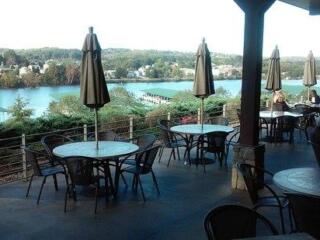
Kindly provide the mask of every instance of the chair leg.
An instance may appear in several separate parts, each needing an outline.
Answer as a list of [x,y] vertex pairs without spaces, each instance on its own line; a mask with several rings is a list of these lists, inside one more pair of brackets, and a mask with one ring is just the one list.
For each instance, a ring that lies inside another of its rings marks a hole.
[[124,183],[127,189],[128,185],[127,182],[123,174],[121,173],[120,175],[122,179],[122,180]]
[[55,190],[58,191],[58,187],[56,174],[53,175],[54,182]]
[[143,189],[140,177],[141,176],[137,175],[137,178],[140,188],[144,202],[146,201]]
[[172,148],[172,151],[174,160],[176,160],[176,155],[174,149],[176,148]]
[[26,195],[26,199],[28,197],[31,186],[34,175],[32,175],[29,181],[28,187]]
[[167,167],[169,167],[170,162],[173,154],[174,154],[174,149],[172,148],[169,158],[167,163]]
[[77,201],[76,191],[75,186],[76,185],[72,184],[72,192],[73,200],[76,201]]
[[178,160],[180,161],[181,160],[179,150],[178,146],[176,149],[177,151]]
[[135,177],[137,176],[134,175],[132,180],[132,184],[131,187],[132,191],[134,191],[135,181]]
[[46,177],[44,177],[40,188],[39,194],[37,200],[37,204],[39,204],[40,199],[43,188],[44,185],[46,181]]
[[290,231],[293,232],[294,230],[293,221],[292,216],[293,218],[291,210],[291,206],[289,204],[288,208],[288,212],[290,227]]
[[151,171],[153,182],[159,195],[160,195],[160,193],[157,181],[154,173],[152,169]]
[[286,233],[285,229],[284,220],[282,208],[279,208],[280,217],[281,223],[281,227],[283,235],[284,234]]
[[67,187],[65,195],[64,210],[65,214],[66,213],[66,209],[67,205],[68,194],[70,194],[69,184],[68,186],[67,184]]
[[160,159],[161,160],[164,149],[164,145],[163,147],[162,145],[159,151],[159,158],[158,162],[160,163]]
[[97,211],[97,206],[98,198],[98,194],[100,187],[99,179],[98,178],[97,183],[95,194],[95,205],[94,212],[96,215]]

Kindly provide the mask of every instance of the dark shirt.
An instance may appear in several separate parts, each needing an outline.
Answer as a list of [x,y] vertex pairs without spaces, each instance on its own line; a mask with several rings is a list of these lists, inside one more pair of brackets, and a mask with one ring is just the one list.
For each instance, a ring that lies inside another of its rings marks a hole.
[[290,109],[286,102],[284,101],[282,102],[280,102],[274,103],[273,108],[274,111],[288,111]]

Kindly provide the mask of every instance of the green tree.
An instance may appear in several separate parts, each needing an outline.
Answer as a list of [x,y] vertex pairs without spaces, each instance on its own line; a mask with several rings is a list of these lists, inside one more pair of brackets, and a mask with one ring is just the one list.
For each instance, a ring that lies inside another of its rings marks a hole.
[[65,70],[65,66],[52,62],[49,65],[48,69],[45,72],[43,78],[45,83],[49,85],[61,85],[66,83],[66,77]]
[[41,81],[40,75],[33,72],[29,72],[27,73],[22,75],[21,78],[22,84],[26,87],[36,87],[40,85],[40,81]]
[[33,112],[33,110],[28,108],[27,109],[28,101],[23,98],[19,96],[18,96],[15,101],[15,103],[11,106],[9,107],[8,111],[14,121],[22,122],[28,119],[29,119]]
[[126,78],[127,76],[127,69],[123,67],[119,66],[121,67],[117,67],[115,71],[115,75],[116,79]]
[[68,95],[67,95],[60,98],[59,101],[54,101],[49,104],[49,113],[54,114],[69,116],[74,115],[86,115],[90,114],[89,112],[89,108],[81,104],[80,100],[78,96]]
[[18,58],[16,52],[14,50],[8,49],[10,50],[6,50],[3,54],[4,62],[6,66],[8,66],[18,64],[17,59]]
[[20,83],[20,80],[17,75],[15,71],[7,71],[2,74],[0,78],[0,86],[4,88],[11,88],[18,87]]
[[65,72],[66,76],[66,80],[68,85],[80,83],[80,67],[74,63],[67,63],[66,65]]

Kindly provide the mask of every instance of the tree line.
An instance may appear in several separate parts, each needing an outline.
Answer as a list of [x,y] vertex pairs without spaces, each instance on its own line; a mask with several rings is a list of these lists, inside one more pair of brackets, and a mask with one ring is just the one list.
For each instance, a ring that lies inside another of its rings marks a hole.
[[[16,50],[8,49],[0,49],[0,87],[5,88],[49,86],[79,84],[80,70],[80,63],[82,54],[81,50],[77,49],[41,48],[39,49]],[[120,79],[127,78],[130,71],[136,71],[144,67],[144,78],[159,78],[164,79],[168,78],[185,79],[192,79],[194,75],[186,74],[181,70],[184,68],[194,69],[196,57],[194,52],[161,51],[153,50],[108,49],[102,49],[102,64],[105,71],[114,70],[114,75],[108,78]],[[303,77],[304,58],[281,58],[281,67],[283,78],[292,79],[298,79]],[[212,53],[212,63],[217,66],[222,65],[230,65],[237,68],[242,67],[242,56],[230,54]],[[19,75],[19,68],[28,66],[36,64],[40,67],[33,69],[22,75]],[[262,73],[264,78],[268,69],[269,60],[264,58]],[[41,73],[39,68],[43,68],[46,63],[47,69]],[[241,78],[241,73],[234,76]],[[320,72],[320,65],[316,69]]]

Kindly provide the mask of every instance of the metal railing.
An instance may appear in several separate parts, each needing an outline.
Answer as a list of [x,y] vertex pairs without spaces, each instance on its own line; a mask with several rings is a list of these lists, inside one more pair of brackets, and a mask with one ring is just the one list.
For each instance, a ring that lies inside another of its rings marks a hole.
[[[82,127],[78,127],[58,130],[27,135],[23,134],[20,136],[0,139],[0,184],[6,183],[19,180],[26,180],[30,175],[32,171],[30,166],[27,162],[23,147],[28,145],[38,150],[44,150],[41,144],[41,138],[46,135],[54,133],[65,135],[79,141],[87,141],[90,134],[94,132],[94,125],[85,125]],[[131,138],[148,133],[154,133],[158,136],[157,119],[166,119],[176,121],[195,122],[200,123],[200,110],[196,113],[177,112],[173,113],[169,112],[165,114],[155,116],[143,117],[135,117],[129,116],[120,120],[106,123],[100,123],[99,127],[99,131],[105,131],[110,130],[114,131],[122,137],[127,138]],[[228,119],[230,125],[234,125],[238,124],[238,120],[236,110],[239,106],[229,105],[225,105],[223,106],[205,113],[205,121],[216,116],[222,116]]]

